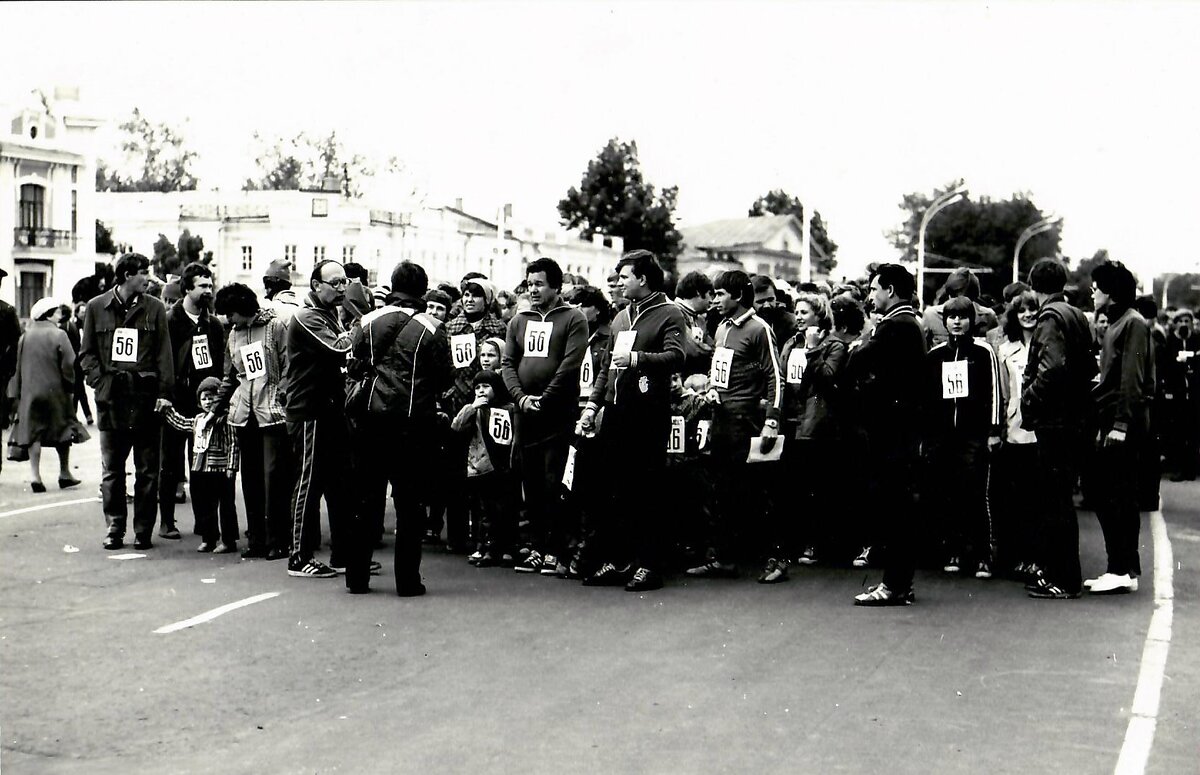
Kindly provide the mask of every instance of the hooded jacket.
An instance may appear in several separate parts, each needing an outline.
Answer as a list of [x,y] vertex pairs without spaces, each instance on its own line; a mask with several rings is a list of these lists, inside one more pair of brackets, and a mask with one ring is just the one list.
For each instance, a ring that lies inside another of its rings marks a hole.
[[[632,302],[617,314],[611,325],[612,338],[602,366],[598,371],[588,406],[597,409],[604,404],[647,410],[665,409],[669,406],[671,375],[680,372],[685,362],[684,344],[686,321],[682,311],[661,292],[656,292],[637,302]],[[612,354],[624,331],[634,333],[631,349],[633,364],[620,370],[612,365]]]
[[1030,342],[1021,397],[1022,426],[1028,430],[1080,430],[1089,416],[1091,405],[1091,382],[1098,369],[1091,351],[1092,336],[1088,321],[1081,311],[1067,303],[1062,293],[1051,295],[1039,310],[1037,324]]
[[353,333],[352,355],[356,363],[369,365],[375,371],[368,387],[367,411],[372,414],[425,423],[434,422],[438,412],[438,400],[452,383],[453,371],[448,337],[442,323],[435,318],[417,310],[418,301],[393,293],[388,305],[363,316]]
[[[227,411],[230,426],[245,427],[252,415],[259,427],[270,427],[285,422],[282,394],[282,383],[287,370],[286,349],[287,324],[281,321],[273,309],[261,308],[247,326],[233,328],[229,333],[227,366],[217,397],[215,413],[220,414]],[[253,381],[247,380],[246,355],[255,343],[261,343],[264,373]]]

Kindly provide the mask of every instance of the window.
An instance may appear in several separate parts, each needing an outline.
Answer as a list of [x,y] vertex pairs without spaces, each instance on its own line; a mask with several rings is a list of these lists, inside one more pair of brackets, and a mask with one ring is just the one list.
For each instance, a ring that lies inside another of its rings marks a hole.
[[78,192],[72,189],[71,196],[71,231],[73,235],[77,233],[78,207]]
[[355,252],[355,245],[347,245],[343,246],[342,261],[343,264],[355,261],[354,260]]
[[328,200],[324,198],[316,198],[312,199],[311,217],[326,217],[328,214]]
[[294,266],[296,265],[297,253],[297,246],[293,244],[284,246],[284,260],[290,262]]
[[20,196],[19,223],[20,227],[28,229],[42,229],[44,225],[44,187],[34,184],[23,184],[20,188]]
[[78,167],[73,165],[71,168],[71,183],[77,183],[78,171]]
[[315,269],[316,264],[324,260],[325,260],[326,250],[325,246],[314,246],[313,261]]
[[241,246],[242,266],[242,270],[247,272],[252,271],[253,267],[252,246],[246,245]]
[[45,296],[46,274],[41,272],[20,271],[17,289],[17,308],[19,316],[25,318],[29,317],[33,304]]

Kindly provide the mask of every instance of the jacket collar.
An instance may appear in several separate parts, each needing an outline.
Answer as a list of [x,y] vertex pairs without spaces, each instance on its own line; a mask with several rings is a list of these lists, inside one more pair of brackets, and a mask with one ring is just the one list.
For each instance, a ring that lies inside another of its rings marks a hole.
[[900,303],[889,310],[881,316],[881,322],[885,320],[890,320],[898,316],[906,314],[915,317],[915,311],[911,304],[905,303]]

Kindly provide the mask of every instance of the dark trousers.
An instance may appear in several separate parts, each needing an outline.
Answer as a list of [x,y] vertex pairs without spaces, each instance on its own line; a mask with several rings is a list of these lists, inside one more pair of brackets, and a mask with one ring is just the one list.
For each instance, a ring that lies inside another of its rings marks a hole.
[[231,546],[239,539],[238,518],[236,508],[234,478],[225,473],[201,472],[192,473],[192,498],[197,530],[204,542],[212,543],[218,540]]
[[937,516],[938,531],[946,556],[970,558],[976,562],[993,562],[993,531],[988,499],[989,459],[986,437],[975,438],[958,435],[950,435],[926,442],[926,495]]
[[460,549],[466,547],[470,536],[469,517],[466,496],[466,455],[470,437],[465,434],[454,433],[447,426],[439,426],[435,432],[439,458],[438,464],[432,467],[431,475],[436,478],[436,484],[428,488],[428,513],[426,529],[440,535],[444,524],[446,531],[446,541],[449,548]]
[[84,379],[81,374],[77,374],[73,395],[73,405],[72,414],[74,415],[80,405],[83,407],[84,415],[88,420],[92,420],[93,416],[87,395]]
[[478,540],[482,551],[491,553],[498,558],[502,553],[512,553],[515,547],[517,515],[514,478],[510,472],[494,472],[466,478],[467,498],[473,520],[476,524]]
[[1034,558],[1043,568],[1045,577],[1049,582],[1069,592],[1078,592],[1082,584],[1079,551],[1078,521],[1073,498],[1074,485],[1077,475],[1075,461],[1080,454],[1082,446],[1080,439],[1075,431],[1052,429],[1038,429],[1038,474],[1032,481],[1035,488],[1031,498],[1038,503],[1044,519],[1040,533],[1039,547]]
[[560,435],[532,444],[518,446],[516,464],[519,470],[532,548],[546,554],[562,558],[567,550],[566,540],[561,521],[562,494],[563,490],[562,480],[568,453],[570,438],[566,435]]
[[108,535],[123,538],[126,531],[127,512],[125,479],[127,458],[132,450],[135,470],[134,517],[134,534],[138,539],[149,540],[157,517],[156,500],[158,481],[160,438],[161,426],[157,423],[147,423],[139,428],[101,431],[100,440],[102,463],[101,489],[104,512],[108,528]]
[[159,467],[158,501],[162,527],[166,529],[175,526],[176,491],[178,483],[185,480],[185,471],[190,443],[190,437],[168,426],[164,423],[162,428]]
[[1137,576],[1141,574],[1139,551],[1140,517],[1136,484],[1141,469],[1139,461],[1144,435],[1132,430],[1124,443],[1099,447],[1096,458],[1098,489],[1095,510],[1103,533],[1107,555],[1107,573]]
[[1037,442],[1021,444],[1005,443],[996,455],[989,487],[989,496],[995,518],[995,534],[999,561],[1011,566],[1017,563],[1028,563],[1035,559],[1037,538],[1044,522],[1042,501],[1029,496],[1037,490],[1035,482],[1039,474]]
[[788,433],[781,459],[781,469],[773,484],[772,508],[768,520],[768,530],[763,546],[767,557],[795,559],[799,550],[810,547],[828,550],[838,539],[847,539],[847,529],[855,525],[855,519],[837,519],[847,507],[853,507],[855,499],[846,497],[847,493],[842,486],[842,444],[835,440],[794,439],[794,433]]
[[762,529],[765,515],[771,510],[768,486],[771,478],[778,475],[778,465],[771,463],[746,464],[751,439],[761,433],[763,422],[756,409],[734,410],[719,406],[714,415],[711,433],[711,469],[714,479],[716,507],[712,510],[709,531],[709,553],[712,558],[725,563],[733,562],[741,547],[742,538]]
[[353,552],[347,527],[356,514],[351,494],[353,483],[349,434],[344,417],[338,414],[331,414],[319,419],[287,423],[298,472],[291,500],[292,530],[290,564],[302,564],[312,558],[321,541],[320,520],[320,504],[323,496],[327,505],[331,544],[331,565],[350,568],[339,555],[345,550]]
[[919,446],[915,437],[901,436],[882,429],[868,439],[868,469],[871,473],[869,485],[870,499],[869,508],[880,514],[880,530],[884,543],[886,560],[883,581],[889,589],[902,593],[912,587],[916,564],[917,515],[914,498],[919,466]]
[[1162,444],[1162,452],[1167,470],[1187,478],[1195,478],[1200,472],[1200,401],[1187,395],[1162,400],[1155,406],[1158,411],[1155,418],[1161,428]]
[[[290,547],[292,526],[290,509],[294,482],[293,469],[291,463],[291,442],[285,425],[281,424],[263,428],[252,419],[247,425],[237,429],[241,458],[242,489],[246,511],[246,534],[251,546],[286,551]],[[197,488],[193,479],[193,498]]]

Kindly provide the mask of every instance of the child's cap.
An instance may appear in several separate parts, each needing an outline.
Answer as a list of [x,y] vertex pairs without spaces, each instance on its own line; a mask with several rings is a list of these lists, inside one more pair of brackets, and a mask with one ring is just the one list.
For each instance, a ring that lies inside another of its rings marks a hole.
[[503,355],[505,344],[504,340],[498,337],[488,337],[484,342],[495,346],[500,354]]
[[221,385],[221,381],[215,377],[209,376],[202,380],[197,389],[197,396],[198,400],[205,392],[217,392]]

